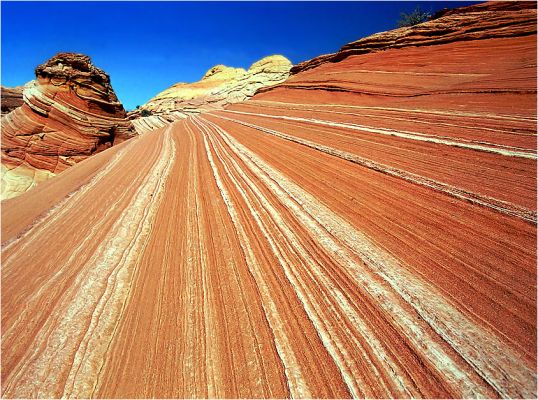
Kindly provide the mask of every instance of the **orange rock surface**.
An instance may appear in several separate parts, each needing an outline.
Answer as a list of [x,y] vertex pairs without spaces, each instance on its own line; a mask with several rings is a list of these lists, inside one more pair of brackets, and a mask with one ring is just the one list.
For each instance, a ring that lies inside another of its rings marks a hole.
[[14,197],[43,181],[93,154],[133,136],[135,132],[113,90],[108,75],[92,64],[90,58],[81,54],[67,53],[60,53],[36,68],[36,79],[25,86],[23,94],[25,103],[2,118],[2,198]]
[[345,45],[337,53],[320,56],[292,67],[291,72],[296,73],[312,68],[327,62],[338,62],[352,55],[363,54],[391,49],[415,46],[421,47],[454,42],[529,35],[536,34],[536,2],[527,1],[517,2],[493,1],[475,5],[442,11],[433,16],[433,20],[428,22],[409,27],[404,27],[390,31],[378,33]]
[[[16,198],[2,203],[2,397],[195,398],[350,398],[536,398],[536,33],[512,27],[510,35],[349,55],[339,62],[322,62],[246,102],[184,119],[106,150]],[[494,5],[472,14],[480,22],[483,12],[506,13],[512,9]],[[536,18],[534,8],[518,12]]]

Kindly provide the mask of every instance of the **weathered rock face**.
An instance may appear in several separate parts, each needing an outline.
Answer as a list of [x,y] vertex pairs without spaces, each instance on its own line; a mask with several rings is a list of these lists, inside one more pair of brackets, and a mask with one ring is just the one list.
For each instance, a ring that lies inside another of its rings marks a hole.
[[430,21],[410,27],[405,27],[372,35],[345,45],[337,53],[320,56],[308,61],[297,64],[291,70],[292,75],[307,70],[327,62],[338,62],[350,56],[385,50],[414,46],[428,46],[459,41],[464,41],[527,35],[536,33],[536,2],[489,2],[481,4],[440,12]]
[[[536,213],[536,34],[511,28],[512,36],[398,48],[352,56],[297,73],[284,83],[245,102],[191,116],[96,155],[25,194],[5,202],[2,208],[2,392],[4,398],[417,398],[536,398],[537,322]],[[507,12],[495,3],[495,12]]]
[[[199,82],[191,83],[179,83],[160,93],[136,111],[132,113],[130,117],[139,132],[145,132],[165,125],[175,120],[210,110],[220,109],[229,104],[240,102],[249,98],[260,88],[274,85],[282,82],[289,76],[289,72],[292,65],[284,56],[274,55],[262,59],[251,66],[248,71],[241,68],[233,68],[222,65],[218,65],[210,69]],[[151,116],[141,118],[141,112],[151,112]]]
[[1,114],[3,115],[8,113],[12,111],[16,108],[21,106],[24,102],[22,93],[24,88],[24,86],[13,87],[13,88],[1,86],[0,90],[1,100]]
[[25,85],[23,93],[24,104],[2,117],[2,198],[13,197],[93,154],[132,137],[135,133],[130,122],[126,120],[126,112],[113,91],[109,76],[103,71],[92,64],[89,57],[81,54],[67,53],[60,53],[35,69],[36,79]]

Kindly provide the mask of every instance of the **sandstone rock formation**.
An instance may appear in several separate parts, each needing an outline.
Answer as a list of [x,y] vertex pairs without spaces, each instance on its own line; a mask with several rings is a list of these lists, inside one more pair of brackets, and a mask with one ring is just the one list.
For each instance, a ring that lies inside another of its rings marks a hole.
[[2,117],[2,199],[9,198],[17,195],[93,154],[134,136],[135,132],[115,94],[110,83],[110,78],[106,73],[92,64],[89,57],[81,54],[67,53],[60,53],[35,69],[36,79],[25,86],[23,94],[24,104]]
[[[155,398],[536,398],[536,239],[536,33],[511,28],[511,36],[395,48],[348,57],[300,72],[279,86],[221,110],[194,115],[104,151],[17,198],[4,202],[2,211],[2,397]],[[495,4],[483,12],[507,12]],[[523,12],[535,19],[534,9]]]
[[428,46],[453,42],[517,36],[534,34],[536,30],[536,21],[533,17],[536,9],[536,2],[500,2],[495,1],[451,10],[447,10],[436,15],[434,20],[413,26],[400,28],[390,31],[378,33],[345,45],[337,53],[320,56],[308,61],[295,65],[291,70],[292,74],[315,67],[326,62],[337,62],[354,55],[412,46]]
[[[289,60],[280,55],[266,57],[252,65],[247,71],[242,68],[233,68],[222,65],[218,65],[210,69],[200,81],[192,83],[178,83],[160,93],[130,115],[137,130],[141,133],[166,125],[175,120],[185,118],[190,115],[195,115],[208,110],[220,109],[229,104],[240,102],[245,100],[252,96],[259,88],[271,86],[282,82],[289,76],[289,72],[292,65]],[[145,110],[153,115],[141,118],[141,113]]]
[[0,90],[1,100],[1,114],[3,115],[8,113],[19,107],[24,103],[22,94],[24,86],[19,86],[11,88],[9,87],[1,86]]

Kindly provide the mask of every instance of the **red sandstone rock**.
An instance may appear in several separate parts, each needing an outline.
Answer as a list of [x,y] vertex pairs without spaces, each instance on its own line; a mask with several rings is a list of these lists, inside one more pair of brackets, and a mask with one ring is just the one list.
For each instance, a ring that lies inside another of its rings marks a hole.
[[12,111],[16,108],[21,106],[24,102],[22,93],[24,87],[22,86],[15,87],[13,88],[1,86],[0,92],[1,96],[1,111],[2,115],[6,114]]
[[311,60],[300,63],[291,68],[291,73],[293,74],[310,69],[327,62],[339,62],[352,55],[362,54],[390,49],[418,46],[428,46],[463,41],[507,37],[523,36],[536,34],[536,2],[493,2],[450,10],[445,12],[433,20],[410,27],[405,27],[372,35],[345,45],[337,53],[319,56]]
[[222,110],[192,116],[104,151],[17,198],[4,202],[2,210],[2,391],[3,398],[56,397],[105,398],[536,398],[536,35],[512,36],[398,48],[352,56],[300,72],[280,86]]
[[2,118],[2,198],[14,197],[37,183],[100,151],[125,140],[135,134],[131,124],[126,119],[125,111],[112,89],[109,76],[103,71],[92,64],[90,58],[84,55],[69,53],[60,53],[35,69],[36,80],[26,84],[24,91],[24,104]]

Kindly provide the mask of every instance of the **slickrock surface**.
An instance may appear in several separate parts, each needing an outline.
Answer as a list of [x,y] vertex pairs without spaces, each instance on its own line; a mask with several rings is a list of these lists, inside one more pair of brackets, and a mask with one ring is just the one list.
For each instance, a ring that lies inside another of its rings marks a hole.
[[2,203],[2,397],[190,398],[194,397],[399,398],[536,398],[536,35],[512,33],[512,37],[459,41],[431,46],[408,47],[352,56],[299,73],[280,86],[227,109],[195,115],[108,149],[20,196]]
[[[266,57],[255,63],[247,71],[242,68],[233,68],[221,65],[210,68],[200,81],[192,83],[178,83],[160,93],[137,110],[129,114],[130,118],[139,133],[144,133],[164,126],[175,120],[181,119],[210,110],[221,109],[229,104],[241,102],[253,96],[258,89],[271,86],[282,82],[288,78],[292,66],[291,61],[280,55]],[[151,116],[141,117],[141,112],[145,110],[151,112]]]
[[[320,56],[296,65],[291,69],[291,73],[295,74],[328,62],[337,62],[354,55],[412,46],[427,46],[462,41],[536,34],[536,1],[510,2],[494,1],[440,12],[434,20],[421,24],[378,33],[345,45],[337,53]],[[427,48],[422,51],[427,52]]]
[[103,71],[92,64],[89,57],[81,54],[67,53],[60,53],[36,68],[36,79],[25,86],[23,94],[24,104],[2,117],[2,199],[14,197],[93,154],[125,140],[136,134],[131,124],[126,118],[126,112],[113,91],[109,76]]
[[22,93],[25,86],[10,87],[0,86],[1,104],[1,114],[3,115],[8,113],[21,106],[24,102]]

